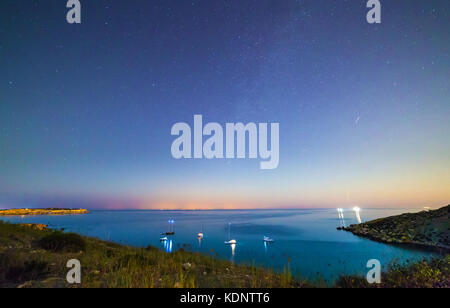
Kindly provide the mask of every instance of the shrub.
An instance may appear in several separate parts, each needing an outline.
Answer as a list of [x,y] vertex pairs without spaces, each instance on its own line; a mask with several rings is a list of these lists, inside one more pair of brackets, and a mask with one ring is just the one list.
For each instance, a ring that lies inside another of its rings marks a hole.
[[10,281],[19,282],[36,279],[44,275],[48,272],[48,264],[45,260],[35,259],[30,259],[25,255],[7,251],[7,252],[0,254],[0,288],[2,283]]
[[335,282],[335,287],[340,288],[367,288],[371,286],[367,281],[365,278],[355,275],[341,275]]
[[39,246],[44,249],[55,252],[75,252],[84,251],[86,248],[86,243],[84,239],[80,235],[73,233],[65,233],[58,231],[44,237],[39,241]]
[[6,271],[6,276],[5,274],[7,280],[16,281],[22,281],[33,280],[38,278],[43,275],[45,275],[48,271],[48,264],[44,261],[32,260],[30,261],[26,261],[22,264],[10,267]]

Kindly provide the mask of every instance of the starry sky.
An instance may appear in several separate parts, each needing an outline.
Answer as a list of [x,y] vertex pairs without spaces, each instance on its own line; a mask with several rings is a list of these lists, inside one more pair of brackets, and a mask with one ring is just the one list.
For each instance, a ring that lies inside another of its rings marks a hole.
[[[450,17],[450,2],[446,0],[382,0],[382,24],[367,24],[366,0],[245,0],[239,1],[131,0],[82,0],[82,24],[66,23],[66,0],[1,0],[0,5],[0,208],[19,207],[76,207],[117,209],[298,208],[342,207],[356,205],[363,207],[414,207],[446,205],[450,200]],[[259,170],[259,160],[176,160],[172,158],[170,128],[177,122],[193,123],[193,114],[203,114],[203,122],[280,122],[280,163],[276,170]]]

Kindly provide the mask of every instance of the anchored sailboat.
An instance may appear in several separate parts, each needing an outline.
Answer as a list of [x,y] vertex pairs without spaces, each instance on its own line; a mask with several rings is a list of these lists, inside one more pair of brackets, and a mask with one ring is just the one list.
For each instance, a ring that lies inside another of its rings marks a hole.
[[174,225],[173,227],[174,221],[173,219],[172,219],[168,221],[169,227],[169,231],[161,234],[164,235],[173,235],[175,234],[174,229]]
[[275,241],[273,238],[266,236],[264,236],[263,241],[267,243],[271,243]]
[[201,230],[197,235],[199,239],[203,238],[204,235],[203,230],[203,226],[202,224]]
[[229,223],[228,226],[228,240],[224,242],[227,245],[233,245],[237,243],[238,242],[234,239],[230,239],[231,237],[230,233],[231,223]]

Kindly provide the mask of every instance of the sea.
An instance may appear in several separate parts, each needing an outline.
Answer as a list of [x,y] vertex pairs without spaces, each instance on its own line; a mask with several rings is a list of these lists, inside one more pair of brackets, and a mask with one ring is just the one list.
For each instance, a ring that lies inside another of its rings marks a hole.
[[[52,228],[64,230],[136,247],[155,246],[168,253],[172,253],[179,249],[206,254],[238,264],[261,266],[280,272],[289,270],[293,276],[331,283],[342,274],[356,274],[365,276],[370,269],[367,266],[368,260],[378,259],[384,269],[395,263],[406,263],[439,256],[434,252],[380,243],[356,236],[348,232],[336,230],[340,226],[358,223],[357,213],[350,209],[343,209],[342,218],[336,209],[245,210],[181,210],[175,211],[153,210],[92,210],[87,215],[0,217],[1,220],[17,223],[43,223]],[[359,218],[363,222],[378,218],[401,214],[406,212],[415,213],[418,209],[360,209]],[[230,240],[236,240],[235,246],[224,243]],[[263,237],[270,237],[274,242],[265,242]],[[173,235],[166,236],[162,234],[173,230]],[[198,233],[204,233],[200,238]]]

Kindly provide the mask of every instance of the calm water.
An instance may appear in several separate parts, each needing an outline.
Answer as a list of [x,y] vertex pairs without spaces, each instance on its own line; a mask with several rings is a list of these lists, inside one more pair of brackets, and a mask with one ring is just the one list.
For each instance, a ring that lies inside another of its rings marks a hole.
[[[393,260],[405,262],[432,256],[432,253],[387,245],[356,237],[350,233],[335,230],[342,223],[335,208],[328,210],[244,210],[222,211],[92,211],[89,215],[12,217],[1,218],[8,221],[26,223],[44,223],[54,228],[65,228],[66,230],[134,246],[142,246],[153,245],[169,252],[184,246],[186,250],[197,251],[211,254],[211,249],[218,257],[240,263],[263,265],[268,268],[283,270],[287,265],[290,258],[290,268],[293,273],[305,277],[315,278],[319,272],[328,282],[334,279],[341,273],[351,274],[356,273],[365,275],[367,271],[365,265],[369,259],[379,259],[384,267]],[[418,210],[393,210],[365,209],[360,213],[362,221],[409,212],[414,212]],[[168,231],[168,222],[172,218],[174,222],[175,233],[166,243],[160,243],[161,233]],[[233,253],[232,248],[223,243],[228,239],[228,223],[231,223],[231,238],[236,239],[237,243]],[[344,214],[346,225],[356,223],[355,213],[348,209]],[[274,238],[276,242],[265,245],[262,240],[264,235]],[[200,242],[196,235],[203,229],[204,235]]]

